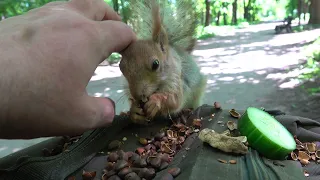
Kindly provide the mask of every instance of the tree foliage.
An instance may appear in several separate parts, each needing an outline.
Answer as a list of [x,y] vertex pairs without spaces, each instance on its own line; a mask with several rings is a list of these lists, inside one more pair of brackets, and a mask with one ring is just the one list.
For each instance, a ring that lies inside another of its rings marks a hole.
[[[196,13],[200,15],[199,26],[237,25],[244,22],[251,23],[258,22],[262,20],[283,19],[289,15],[300,18],[302,14],[305,19],[307,13],[312,12],[315,14],[320,11],[312,11],[312,6],[309,5],[312,3],[318,5],[318,0],[194,0]],[[47,3],[56,0],[0,0],[0,15],[2,19],[22,14],[30,10],[41,6]],[[104,0],[122,16],[125,23],[134,23],[134,20],[130,16],[131,9],[130,4],[130,0]],[[311,14],[316,22],[318,16]],[[175,0],[166,0],[169,2],[173,2]]]

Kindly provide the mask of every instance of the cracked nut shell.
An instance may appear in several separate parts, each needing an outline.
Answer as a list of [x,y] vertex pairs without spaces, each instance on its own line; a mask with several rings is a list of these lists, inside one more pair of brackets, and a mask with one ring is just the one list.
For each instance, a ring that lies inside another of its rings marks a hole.
[[171,168],[168,170],[168,174],[169,172],[174,178],[178,176],[181,172],[181,169],[177,167],[173,167],[175,168]]
[[119,160],[115,163],[114,167],[115,171],[119,171],[124,168],[128,166],[129,166],[128,162],[124,160]]
[[127,168],[124,168],[121,170],[120,171],[118,174],[119,177],[123,178],[128,174],[132,172],[133,172],[131,168],[125,167]]
[[127,174],[124,179],[127,180],[141,180],[141,178],[134,172],[130,172],[132,173]]

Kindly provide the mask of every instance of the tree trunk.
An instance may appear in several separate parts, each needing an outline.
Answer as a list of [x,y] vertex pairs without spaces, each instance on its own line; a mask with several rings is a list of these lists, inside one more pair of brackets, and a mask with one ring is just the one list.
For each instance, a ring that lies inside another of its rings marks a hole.
[[225,13],[223,13],[223,19],[224,25],[225,25],[229,24],[227,22],[227,14]]
[[217,12],[217,16],[216,25],[219,26],[220,25],[220,21],[221,11],[219,10],[218,14]]
[[234,0],[233,4],[232,2],[232,24],[235,25],[237,24],[237,0]]
[[302,8],[302,4],[301,0],[298,0],[298,19],[299,17],[298,25],[302,24],[301,23],[301,18]]
[[256,18],[256,12],[255,14],[256,9],[254,12],[250,17],[251,17],[251,21],[254,22],[255,22]]
[[205,0],[206,9],[205,22],[205,26],[209,26],[210,22],[210,0]]
[[318,0],[311,0],[310,9],[310,18],[308,23],[311,24],[320,24],[320,10],[319,12],[320,6],[320,1]]
[[245,18],[248,22],[250,20],[249,16],[249,12],[251,5],[251,0],[248,0],[248,4],[246,6],[245,1],[246,0],[242,1],[244,2],[244,20]]
[[118,13],[119,11],[119,5],[118,0],[111,0],[113,1],[113,5],[114,11]]
[[303,15],[304,13],[303,17],[304,23],[306,20],[306,13],[308,13],[308,9],[309,5],[307,4],[310,2],[306,1],[308,2],[304,1],[302,1],[303,5],[302,4],[303,10]]
[[243,4],[244,12],[244,19],[247,19],[247,12],[245,0],[243,0]]
[[228,4],[227,2],[223,2],[222,4],[223,10],[224,8],[223,15],[223,19],[224,25],[227,25],[228,24],[227,19],[227,14],[225,10],[227,8]]

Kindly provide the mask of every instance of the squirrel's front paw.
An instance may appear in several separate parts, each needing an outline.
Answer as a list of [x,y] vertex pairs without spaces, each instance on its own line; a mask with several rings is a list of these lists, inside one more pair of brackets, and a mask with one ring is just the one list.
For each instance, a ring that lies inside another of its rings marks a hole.
[[150,96],[149,101],[145,104],[144,108],[147,115],[147,117],[153,118],[161,109],[162,107],[162,102],[165,98],[166,100],[166,96],[162,94],[154,94]]
[[130,109],[130,118],[133,123],[138,124],[145,125],[149,124],[149,122],[145,116],[142,108],[136,106],[132,106]]

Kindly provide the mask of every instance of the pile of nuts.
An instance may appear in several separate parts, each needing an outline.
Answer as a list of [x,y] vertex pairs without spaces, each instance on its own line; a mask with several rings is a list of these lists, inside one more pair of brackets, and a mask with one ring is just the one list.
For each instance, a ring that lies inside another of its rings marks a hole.
[[302,165],[305,166],[309,164],[311,162],[309,161],[314,161],[319,164],[320,162],[320,142],[309,142],[303,143],[297,139],[296,135],[294,138],[296,143],[296,149],[290,153],[290,154],[289,158],[292,160],[299,160]]
[[[198,132],[202,125],[201,119],[194,119],[191,126],[187,126],[186,120],[191,115],[192,111],[189,109],[184,109],[178,119],[168,128],[163,129],[156,133],[154,137],[150,138],[138,137],[138,141],[142,146],[133,151],[125,152],[121,150],[110,152],[107,159],[106,166],[103,171],[102,180],[138,180],[142,179],[149,180],[154,178],[157,172],[161,171],[167,168],[177,152],[182,149],[182,146],[186,138],[192,134]],[[181,169],[177,167],[167,169],[162,178],[167,179],[173,179],[181,173]],[[87,172],[83,171],[82,179],[94,179],[96,175],[96,172]],[[109,148],[119,147],[119,141],[114,141],[109,144]],[[186,147],[185,150],[189,150],[191,148]]]

